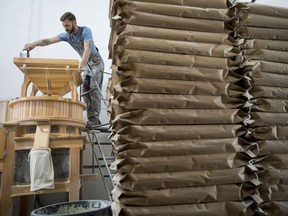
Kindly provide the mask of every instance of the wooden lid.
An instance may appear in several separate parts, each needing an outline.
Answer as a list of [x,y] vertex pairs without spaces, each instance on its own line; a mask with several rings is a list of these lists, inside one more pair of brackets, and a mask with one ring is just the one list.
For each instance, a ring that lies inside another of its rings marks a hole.
[[59,59],[37,58],[21,58],[15,57],[13,62],[30,80],[34,84],[36,88],[44,94],[53,95],[58,95],[62,96],[70,92],[71,90],[69,83],[70,80],[77,86],[81,85],[82,82],[81,75],[78,71],[79,60],[73,59]]

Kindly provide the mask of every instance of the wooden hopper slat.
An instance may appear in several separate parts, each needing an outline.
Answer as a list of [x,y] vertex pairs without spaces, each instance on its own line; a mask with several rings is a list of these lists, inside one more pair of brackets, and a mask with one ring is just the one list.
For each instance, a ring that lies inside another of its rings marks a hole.
[[[79,61],[72,59],[63,59],[29,58],[14,58],[14,63],[28,78],[35,86],[36,88],[44,94],[50,94],[63,96],[71,91],[69,83],[70,79],[74,81],[76,86],[81,85],[82,81],[80,73],[76,70],[78,69]],[[48,85],[50,89],[48,92]],[[69,69],[67,72],[67,68]]]

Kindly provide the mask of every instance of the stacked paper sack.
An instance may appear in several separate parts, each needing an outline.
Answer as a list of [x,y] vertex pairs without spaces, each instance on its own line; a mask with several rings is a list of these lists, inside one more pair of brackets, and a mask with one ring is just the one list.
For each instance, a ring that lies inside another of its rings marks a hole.
[[[214,215],[229,216],[262,214],[275,204],[264,199],[274,191],[285,185],[282,178],[273,176],[274,186],[270,189],[271,175],[279,164],[284,165],[285,158],[271,152],[280,149],[274,146],[285,145],[284,139],[278,144],[266,137],[274,137],[282,132],[280,136],[285,139],[285,133],[284,118],[277,116],[283,107],[277,107],[278,103],[284,103],[284,91],[281,87],[282,101],[273,102],[275,109],[281,109],[278,113],[267,109],[272,109],[266,95],[275,96],[278,90],[268,92],[257,82],[286,83],[274,73],[278,79],[271,81],[272,72],[262,73],[263,64],[254,58],[266,56],[262,48],[256,51],[259,42],[250,39],[251,33],[249,28],[251,12],[249,3],[232,6],[224,0],[113,0],[111,4],[111,20],[110,55],[113,60],[113,74],[109,84],[109,90],[112,139],[114,154],[116,158],[111,167],[115,172],[114,181],[116,186],[113,192],[114,200],[112,205],[113,215],[129,215],[133,216],[158,215],[206,216]],[[270,169],[272,160],[276,162],[275,169]],[[286,203],[280,202],[278,210]],[[280,125],[269,127],[273,122]],[[281,114],[286,117],[284,109]],[[264,79],[264,75],[270,78]]]
[[232,22],[236,29],[236,36],[245,39],[242,52],[245,59],[244,68],[238,71],[242,72],[247,80],[241,84],[248,89],[245,94],[247,101],[245,107],[251,116],[251,123],[247,129],[247,140],[259,149],[252,154],[254,158],[251,163],[258,178],[259,184],[257,192],[260,198],[255,199],[258,207],[258,212],[264,215],[287,215],[288,209],[288,129],[288,111],[287,107],[288,103],[288,24],[288,9],[248,3],[241,3],[230,9],[235,12],[235,16]]

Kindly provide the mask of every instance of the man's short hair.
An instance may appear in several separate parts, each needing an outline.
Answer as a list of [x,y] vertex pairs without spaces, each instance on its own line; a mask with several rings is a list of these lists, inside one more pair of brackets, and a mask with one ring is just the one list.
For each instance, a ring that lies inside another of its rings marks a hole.
[[66,12],[61,16],[60,21],[64,21],[68,19],[70,21],[76,21],[76,18],[74,14],[70,12]]

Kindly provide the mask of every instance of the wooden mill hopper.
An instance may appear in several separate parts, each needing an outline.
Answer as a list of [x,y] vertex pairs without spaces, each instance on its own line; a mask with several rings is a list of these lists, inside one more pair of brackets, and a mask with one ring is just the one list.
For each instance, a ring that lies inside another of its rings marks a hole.
[[[82,117],[84,105],[83,103],[78,101],[77,86],[81,85],[81,77],[79,72],[78,74],[78,60],[64,59],[25,58],[14,58],[14,62],[19,69],[24,73],[24,81],[21,90],[21,98],[15,100],[10,103],[11,108],[13,109],[11,121],[15,121],[20,122],[37,118],[37,120],[45,119],[62,121],[64,120],[70,124],[72,122],[78,122],[80,127],[84,127],[85,123]],[[29,97],[27,97],[28,89],[29,85],[32,85],[32,89]],[[65,95],[71,91],[71,98],[62,98]],[[39,90],[44,95],[40,96],[35,96]]]
[[[85,127],[85,122],[83,118],[84,103],[78,100],[77,88],[81,83],[81,76],[78,70],[78,60],[64,59],[22,58],[14,58],[15,65],[23,72],[24,80],[21,89],[21,97],[10,101],[11,113],[10,121],[6,123],[7,132],[6,147],[7,156],[4,160],[3,173],[2,180],[0,206],[5,206],[5,208],[1,208],[0,215],[10,215],[12,207],[11,197],[37,194],[42,193],[68,192],[70,201],[75,200],[79,200],[80,170],[80,156],[85,140],[85,136],[81,135],[81,128]],[[54,189],[42,189],[38,191],[30,191],[29,163],[26,159],[31,149],[40,148],[51,148],[55,175],[55,180]],[[62,97],[70,93],[70,97]],[[23,213],[28,210],[20,209]]]
[[[74,88],[81,84],[81,78],[79,73],[77,73],[78,65],[79,64],[78,60],[64,59],[55,59],[33,58],[14,58],[14,62],[17,67],[24,73],[24,81],[21,94],[25,94],[27,90],[26,88],[28,83],[32,82],[35,88],[41,91],[45,95],[56,95],[63,96],[72,90],[73,94]],[[22,97],[25,95],[21,95]]]

